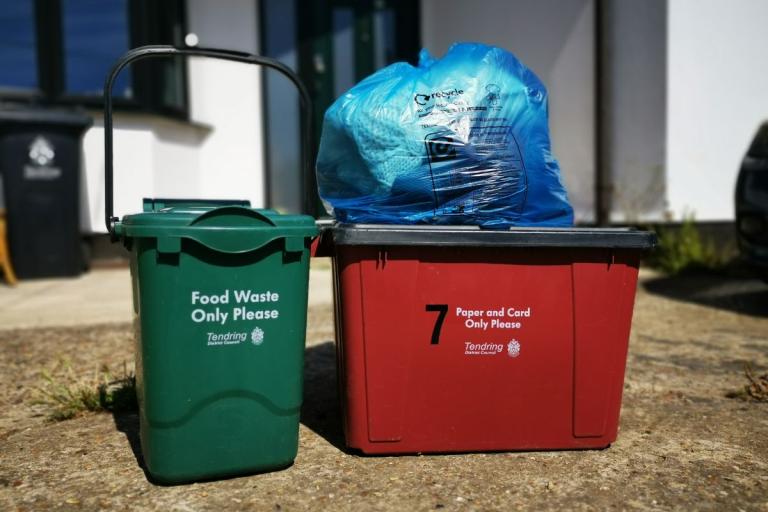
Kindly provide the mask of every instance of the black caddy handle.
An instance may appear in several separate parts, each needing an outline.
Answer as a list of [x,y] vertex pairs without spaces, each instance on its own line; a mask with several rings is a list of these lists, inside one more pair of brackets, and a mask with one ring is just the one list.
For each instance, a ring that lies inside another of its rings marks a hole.
[[205,48],[181,48],[163,45],[152,45],[135,48],[124,54],[113,66],[105,80],[104,91],[105,175],[105,220],[107,229],[114,240],[115,236],[114,227],[119,218],[114,217],[113,190],[113,146],[112,97],[113,85],[120,71],[132,62],[147,58],[175,56],[201,56],[264,66],[276,70],[289,79],[297,88],[300,96],[303,119],[303,131],[301,143],[301,159],[304,168],[302,190],[304,213],[312,214],[314,199],[313,192],[314,182],[311,170],[311,153],[309,147],[311,140],[311,101],[308,91],[297,75],[288,67],[276,60],[243,52],[228,50]]

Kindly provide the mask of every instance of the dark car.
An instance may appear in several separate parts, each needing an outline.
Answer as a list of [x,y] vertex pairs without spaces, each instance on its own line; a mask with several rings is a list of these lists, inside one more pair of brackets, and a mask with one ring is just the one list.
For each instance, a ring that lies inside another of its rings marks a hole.
[[759,128],[742,163],[737,181],[735,199],[737,235],[740,250],[745,259],[757,269],[764,279],[768,279],[768,122],[764,122]]

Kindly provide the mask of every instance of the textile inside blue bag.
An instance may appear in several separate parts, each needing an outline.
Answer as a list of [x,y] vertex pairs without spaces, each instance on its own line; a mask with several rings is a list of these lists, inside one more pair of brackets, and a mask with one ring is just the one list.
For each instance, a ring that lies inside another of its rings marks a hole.
[[341,222],[403,224],[469,224],[492,228],[516,226],[568,226],[573,224],[573,213],[560,178],[560,169],[551,152],[547,120],[547,92],[541,81],[512,54],[500,48],[474,43],[455,43],[442,59],[434,59],[423,49],[417,68],[402,62],[390,65],[369,76],[335,101],[325,114],[316,170],[320,196],[327,210]]

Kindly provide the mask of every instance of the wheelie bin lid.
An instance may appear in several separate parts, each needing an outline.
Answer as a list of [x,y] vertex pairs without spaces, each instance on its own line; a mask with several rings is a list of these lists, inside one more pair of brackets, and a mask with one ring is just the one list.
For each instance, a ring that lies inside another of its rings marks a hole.
[[306,239],[317,235],[317,228],[312,217],[304,215],[281,214],[273,210],[251,208],[249,201],[215,200],[206,201],[175,199],[144,199],[144,212],[125,216],[115,224],[115,235],[125,238],[158,238],[158,249],[162,252],[179,252],[181,239],[192,240],[210,249],[222,252],[241,253],[255,250],[275,240],[286,239],[286,251],[299,251],[304,249]]
[[68,110],[13,106],[2,106],[0,109],[0,124],[5,125],[27,125],[50,126],[62,126],[83,129],[91,126],[93,122],[92,118],[82,111],[76,110]]
[[323,226],[324,236],[332,236],[330,242],[337,245],[437,246],[488,247],[554,247],[577,248],[615,248],[645,250],[652,249],[656,244],[656,237],[654,233],[631,228],[600,228],[578,227],[561,228],[535,227],[514,227],[504,230],[481,229],[477,226],[448,226],[341,224],[334,223]]

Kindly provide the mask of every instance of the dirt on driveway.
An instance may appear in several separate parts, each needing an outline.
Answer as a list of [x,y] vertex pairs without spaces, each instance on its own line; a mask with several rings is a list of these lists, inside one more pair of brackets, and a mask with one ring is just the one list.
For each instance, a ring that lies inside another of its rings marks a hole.
[[140,465],[137,416],[133,414],[88,413],[68,421],[50,422],[48,406],[33,403],[45,369],[57,368],[60,360],[69,359],[74,375],[91,375],[104,365],[117,370],[133,360],[131,327],[126,324],[0,331],[0,510],[139,510],[180,511],[217,510],[428,510],[593,509],[768,510],[768,403],[750,402],[725,397],[747,384],[742,367],[749,362],[759,374],[768,369],[768,286],[756,281],[709,277],[665,278],[646,273],[638,290],[626,378],[619,439],[607,450],[384,457],[366,457],[344,450],[335,386],[332,312],[330,305],[310,308],[306,361],[305,396],[298,457],[292,467],[281,471],[213,482],[165,487],[149,483]]

